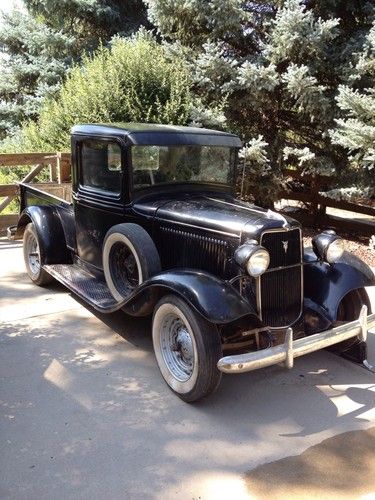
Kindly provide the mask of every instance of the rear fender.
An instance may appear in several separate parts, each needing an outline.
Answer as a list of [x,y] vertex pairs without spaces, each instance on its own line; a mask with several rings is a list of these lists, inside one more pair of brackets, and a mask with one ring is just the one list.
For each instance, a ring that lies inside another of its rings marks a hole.
[[46,205],[39,206],[35,205],[26,208],[21,214],[17,227],[15,238],[21,238],[25,229],[27,224],[31,222],[33,223],[39,239],[41,256],[44,264],[48,264],[67,263],[71,262],[71,257],[67,247],[63,228],[57,207]]
[[305,262],[304,271],[304,288],[305,298],[313,301],[325,310],[332,321],[336,321],[338,307],[341,301],[346,294],[353,290],[375,285],[375,277],[373,272],[370,267],[357,257],[349,252],[345,252],[340,260],[336,263],[332,265],[324,262],[316,262],[316,256],[311,249],[306,249],[304,258]]
[[182,298],[207,320],[216,324],[227,324],[248,316],[252,324],[257,327],[262,325],[256,313],[255,307],[242,297],[238,291],[231,285],[206,272],[201,271],[176,269],[159,273],[142,284],[124,304],[125,311],[134,315],[141,315],[150,314],[157,300],[163,295],[170,293],[174,293]]

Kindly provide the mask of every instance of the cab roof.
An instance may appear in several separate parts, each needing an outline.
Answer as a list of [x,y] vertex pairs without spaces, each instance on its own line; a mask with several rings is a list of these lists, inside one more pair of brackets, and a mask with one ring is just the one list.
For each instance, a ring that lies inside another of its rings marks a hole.
[[74,126],[71,131],[73,136],[92,136],[114,138],[119,138],[125,141],[129,145],[199,145],[222,146],[234,147],[238,148],[242,146],[242,142],[235,134],[203,128],[171,125],[152,124],[140,123],[113,123],[111,124],[82,124]]

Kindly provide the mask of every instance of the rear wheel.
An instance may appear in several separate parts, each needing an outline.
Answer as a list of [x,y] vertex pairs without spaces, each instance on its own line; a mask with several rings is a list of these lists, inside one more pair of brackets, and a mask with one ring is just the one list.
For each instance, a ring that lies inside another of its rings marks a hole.
[[23,237],[23,251],[25,264],[27,273],[31,280],[37,285],[44,286],[52,282],[53,278],[42,268],[43,264],[43,250],[33,223],[29,223],[26,227]]
[[221,374],[217,367],[217,363],[222,353],[220,337],[216,326],[208,322],[203,318],[179,297],[172,295],[161,298],[155,308],[153,318],[152,332],[154,349],[158,365],[164,379],[174,393],[187,402],[194,402],[207,396],[217,388],[221,378]]

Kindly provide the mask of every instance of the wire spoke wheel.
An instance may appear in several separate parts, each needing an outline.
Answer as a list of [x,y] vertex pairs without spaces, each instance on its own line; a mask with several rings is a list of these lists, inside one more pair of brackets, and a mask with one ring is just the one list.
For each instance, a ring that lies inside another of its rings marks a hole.
[[130,250],[128,246],[121,242],[116,242],[111,248],[109,254],[109,267],[112,277],[114,283],[119,292],[125,296],[131,292],[138,285],[140,281],[139,273],[135,257]]
[[130,295],[143,282],[159,272],[161,268],[159,255],[155,245],[149,234],[141,227],[136,224],[130,223],[123,223],[111,227],[104,238],[102,261],[103,259],[103,269],[107,285],[112,295],[117,301],[121,301]]

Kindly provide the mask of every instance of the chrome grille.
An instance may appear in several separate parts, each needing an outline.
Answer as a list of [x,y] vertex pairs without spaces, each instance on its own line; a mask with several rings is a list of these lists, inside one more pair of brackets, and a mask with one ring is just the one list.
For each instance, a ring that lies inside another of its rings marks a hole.
[[288,231],[272,231],[263,233],[261,240],[261,245],[267,249],[270,255],[270,269],[278,267],[283,267],[299,263],[301,262],[301,233],[299,228]]
[[260,242],[270,253],[270,262],[269,271],[263,274],[258,280],[258,288],[257,292],[258,308],[261,315],[262,319],[267,326],[278,328],[288,326],[296,321],[301,313],[303,296],[302,295],[302,277],[301,232],[299,228],[288,231],[272,231],[263,233]]
[[287,326],[293,323],[297,320],[300,315],[301,309],[301,266],[289,268],[267,273],[261,276],[260,293],[261,313],[263,322],[268,326],[277,328]]

